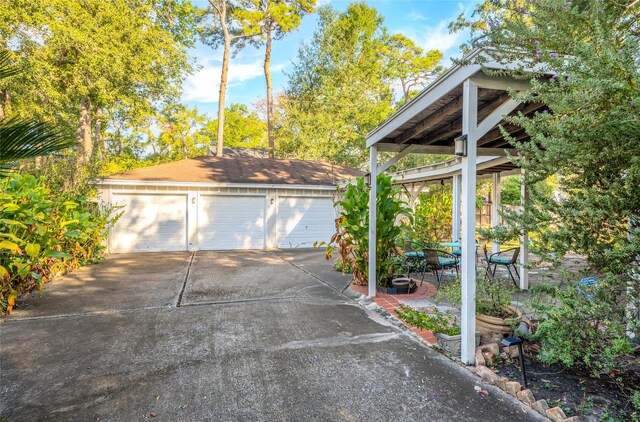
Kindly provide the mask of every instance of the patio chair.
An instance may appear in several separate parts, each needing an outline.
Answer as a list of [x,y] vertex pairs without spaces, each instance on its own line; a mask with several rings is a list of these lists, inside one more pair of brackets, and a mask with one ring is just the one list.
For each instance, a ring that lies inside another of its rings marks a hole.
[[407,266],[409,275],[412,273],[418,274],[421,273],[421,287],[424,280],[426,267],[425,263],[424,254],[422,251],[423,246],[417,242],[407,241],[405,244],[404,252],[405,264]]
[[441,279],[444,275],[444,271],[449,268],[454,268],[457,275],[458,273],[459,261],[457,256],[445,251],[428,248],[423,248],[423,252],[425,261],[426,269],[430,269],[436,276],[437,283],[439,288],[441,283]]
[[[513,274],[515,272],[519,281],[520,276],[517,270],[517,261],[520,249],[519,247],[504,250],[488,255],[486,246],[485,244],[484,251],[485,256],[482,261],[486,261],[486,267],[487,273],[491,275],[491,279],[494,279],[497,267],[499,265],[505,266],[515,286],[518,288],[519,284],[517,283]],[[511,257],[502,256],[503,254],[507,254],[512,251]]]

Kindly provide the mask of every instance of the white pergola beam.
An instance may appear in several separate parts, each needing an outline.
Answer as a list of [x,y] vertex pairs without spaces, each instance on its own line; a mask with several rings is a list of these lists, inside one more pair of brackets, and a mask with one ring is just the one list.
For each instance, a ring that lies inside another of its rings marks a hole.
[[455,174],[452,179],[452,198],[453,202],[452,211],[452,242],[458,242],[460,239],[460,235],[461,201],[461,186],[462,182],[460,174]]
[[385,163],[378,167],[377,172],[378,175],[382,174],[385,171],[395,164],[401,159],[410,153],[415,149],[414,145],[407,146]]
[[462,237],[461,241],[462,263],[462,299],[461,322],[461,361],[466,364],[475,364],[475,295],[476,281],[475,262],[476,212],[475,208],[476,198],[476,179],[477,139],[476,128],[478,105],[478,87],[471,80],[464,80],[463,87],[462,133],[467,135],[467,155],[462,158],[462,192],[461,196],[462,210]]
[[[430,154],[453,155],[455,151],[453,146],[411,144],[414,148],[412,152],[415,153]],[[480,156],[503,157],[516,155],[517,150],[512,148],[498,148],[478,147],[476,156]],[[399,152],[406,148],[405,145],[386,143],[377,144],[378,148],[378,152]]]
[[478,139],[479,139],[499,124],[503,117],[513,111],[520,103],[520,102],[513,99],[509,99],[502,104],[495,110],[484,119],[477,127],[476,131]]
[[496,76],[491,76],[483,74],[477,74],[469,79],[480,88],[496,90],[502,90],[507,91],[511,90],[518,91],[524,91],[530,89],[531,85],[529,81],[512,79],[512,78]]
[[376,226],[377,220],[377,208],[376,204],[377,188],[377,147],[374,145],[370,147],[370,166],[371,180],[369,202],[369,241],[368,248],[369,252],[368,263],[368,297],[376,297],[377,273],[376,263],[377,251]]
[[[492,197],[491,220],[491,225],[493,229],[500,225],[501,196],[501,178],[500,173],[493,173],[492,184]],[[500,243],[494,240],[492,243],[492,252],[495,253],[500,251]]]
[[[520,290],[527,290],[529,286],[529,273],[528,269],[529,259],[529,237],[527,232],[523,231],[521,235],[521,239],[519,255],[520,263],[519,273],[520,277]],[[524,182],[524,170],[522,170],[521,189],[521,200],[522,212],[524,212],[528,201],[528,190]]]

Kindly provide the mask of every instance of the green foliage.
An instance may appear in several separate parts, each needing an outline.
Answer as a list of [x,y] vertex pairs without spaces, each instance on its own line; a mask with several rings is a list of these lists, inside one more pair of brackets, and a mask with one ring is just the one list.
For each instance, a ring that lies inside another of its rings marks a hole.
[[336,271],[340,271],[346,274],[351,274],[352,272],[351,268],[349,263],[343,263],[342,259],[337,259],[334,265],[334,268]]
[[395,310],[396,315],[402,320],[406,322],[410,325],[423,330],[431,331],[435,333],[441,333],[452,336],[461,334],[460,328],[455,322],[455,318],[449,313],[443,313],[435,309],[430,313],[416,310],[406,305],[400,304],[399,309]]
[[564,287],[541,286],[533,289],[534,295],[531,306],[540,314],[541,321],[533,338],[541,344],[539,355],[541,360],[548,363],[560,362],[569,367],[579,363],[587,366],[595,376],[612,371],[619,361],[619,356],[631,351],[630,342],[627,332],[629,328],[628,321],[639,319],[637,298],[631,304],[636,310],[630,314],[632,308],[627,308],[627,300],[632,299],[628,295],[627,282],[615,277],[599,278],[594,288],[582,287],[583,292],[579,292],[576,281],[564,281]]
[[360,168],[367,158],[364,137],[392,112],[394,100],[385,60],[380,53],[384,47],[386,32],[381,15],[374,9],[361,2],[350,4],[344,12],[338,12],[328,6],[318,8],[318,26],[311,41],[303,43],[299,50],[283,96],[279,100],[280,114],[277,118],[278,155],[303,159],[318,159]]
[[[344,264],[350,265],[356,284],[367,284],[369,223],[369,188],[364,183],[364,178],[358,178],[355,184],[348,185],[341,200],[337,204],[339,216],[336,221],[337,231],[326,250],[329,258],[333,251],[336,246]],[[409,228],[405,225],[396,223],[398,218],[412,219],[411,209],[399,198],[402,188],[392,185],[390,176],[380,175],[377,179],[377,225],[376,229],[377,245],[377,283],[385,287],[389,276],[393,274],[397,266],[395,262],[396,258],[402,251],[398,246],[404,233]]]
[[[501,318],[513,316],[513,312],[508,309],[511,300],[515,291],[509,280],[505,282],[498,280],[491,281],[488,277],[482,279],[478,278],[476,282],[476,300],[475,304],[477,313]],[[457,277],[456,279],[444,284],[439,288],[435,298],[438,301],[443,301],[451,305],[461,307],[462,295],[461,278]]]
[[[224,138],[226,147],[237,148],[250,148],[263,149],[267,147],[266,138],[266,122],[260,119],[258,115],[255,111],[250,111],[246,105],[240,104],[232,104],[225,111]],[[208,139],[215,140],[217,136],[218,124],[218,120],[208,121],[205,127],[204,134]]]
[[471,28],[474,34],[471,47],[490,47],[497,61],[523,66],[511,72],[498,72],[521,77],[523,68],[535,66],[537,71],[530,73],[531,89],[514,95],[524,103],[537,102],[547,106],[550,112],[541,112],[529,117],[519,115],[506,119],[508,123],[523,127],[532,140],[528,142],[512,142],[520,153],[516,163],[526,170],[524,182],[531,187],[554,174],[558,175],[559,198],[553,199],[531,188],[529,208],[524,214],[510,213],[507,218],[522,230],[539,232],[535,252],[545,259],[558,262],[568,250],[584,254],[596,269],[612,274],[626,273],[635,266],[640,255],[640,236],[632,235],[638,226],[637,214],[640,207],[640,110],[640,41],[638,35],[639,3],[588,0],[569,2],[562,0],[535,2],[486,0],[479,5],[472,20],[459,19],[454,28]]
[[8,0],[0,3],[0,43],[11,48],[11,59],[25,71],[0,84],[0,91],[9,93],[0,102],[0,111],[20,117],[53,122],[61,129],[70,132],[76,131],[84,143],[80,151],[93,149],[94,143],[98,153],[102,151],[101,139],[127,122],[137,124],[142,116],[154,112],[159,105],[179,96],[183,78],[192,70],[187,55],[187,48],[193,46],[194,16],[195,9],[190,2],[181,0],[115,0],[111,1],[89,0],[80,2],[67,0]]
[[1,288],[0,293],[0,312],[10,313],[19,298],[37,289],[42,292],[45,282],[57,273],[64,272],[95,261],[100,258],[105,247],[104,242],[108,226],[114,221],[113,210],[90,202],[80,195],[61,194],[51,190],[31,175],[16,175],[0,180],[0,269]]
[[443,54],[438,50],[433,50],[425,52],[410,39],[403,35],[398,33],[387,37],[384,47],[383,53],[389,62],[388,66],[390,70],[391,76],[400,81],[402,87],[404,103],[407,103],[416,92],[414,89],[418,87],[422,88],[436,76],[443,68],[437,64],[442,60]]
[[430,188],[428,192],[421,193],[416,204],[413,229],[417,240],[426,246],[436,246],[441,240],[451,237],[452,227],[452,209],[453,203],[452,194],[450,186],[435,186]]

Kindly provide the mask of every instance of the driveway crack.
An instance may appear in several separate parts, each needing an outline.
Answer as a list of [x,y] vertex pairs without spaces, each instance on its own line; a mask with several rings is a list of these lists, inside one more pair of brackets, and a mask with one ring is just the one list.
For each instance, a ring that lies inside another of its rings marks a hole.
[[190,271],[192,264],[197,252],[195,250],[192,254],[188,264],[186,272],[181,289],[179,295],[178,299],[176,303],[176,307],[181,307],[182,305],[182,301],[187,282],[189,277]]

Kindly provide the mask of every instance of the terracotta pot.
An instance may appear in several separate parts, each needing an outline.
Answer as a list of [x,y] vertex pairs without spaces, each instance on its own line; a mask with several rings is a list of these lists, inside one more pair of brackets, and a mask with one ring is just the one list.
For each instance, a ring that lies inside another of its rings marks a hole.
[[513,331],[512,327],[518,325],[522,318],[522,312],[518,309],[512,306],[507,307],[518,316],[504,319],[476,313],[476,330],[482,334],[482,339],[483,343],[489,343],[498,342],[507,335]]

